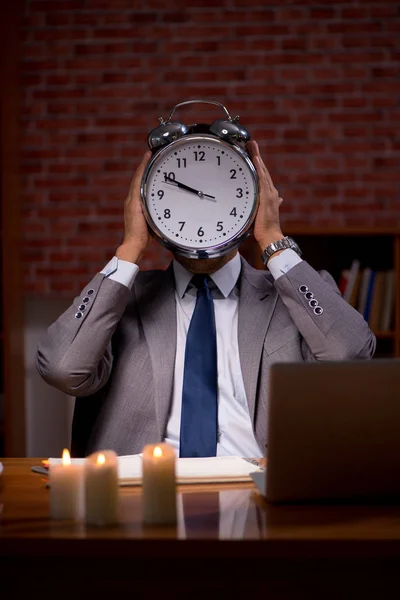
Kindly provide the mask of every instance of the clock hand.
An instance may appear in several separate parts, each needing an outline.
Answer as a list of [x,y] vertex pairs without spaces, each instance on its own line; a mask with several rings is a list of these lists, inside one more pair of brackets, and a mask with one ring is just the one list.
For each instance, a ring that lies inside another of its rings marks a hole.
[[201,191],[195,189],[181,182],[175,180],[168,177],[166,177],[164,183],[167,183],[175,186],[195,194],[200,198],[204,198],[216,202],[215,197],[204,193]]
[[186,190],[187,191],[191,192],[197,195],[199,195],[199,191],[187,185],[170,178],[166,177],[164,183],[167,183]]
[[201,193],[203,194],[199,197],[215,202],[217,202],[217,201],[214,196],[209,195],[204,193]]

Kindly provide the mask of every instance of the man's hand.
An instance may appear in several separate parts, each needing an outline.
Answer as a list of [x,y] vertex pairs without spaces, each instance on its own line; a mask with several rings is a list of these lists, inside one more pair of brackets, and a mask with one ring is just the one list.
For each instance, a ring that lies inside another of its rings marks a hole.
[[125,228],[123,241],[116,251],[116,256],[121,259],[138,264],[140,261],[146,249],[150,244],[152,240],[143,212],[140,195],[140,188],[143,175],[146,167],[151,157],[151,151],[146,151],[141,162],[136,171],[131,182],[129,192],[124,204],[124,224]]
[[254,140],[247,143],[247,148],[258,175],[259,181],[259,206],[255,220],[253,234],[262,251],[271,243],[276,241],[284,237],[280,225],[279,208],[283,200],[274,186],[270,175],[260,155],[258,144]]

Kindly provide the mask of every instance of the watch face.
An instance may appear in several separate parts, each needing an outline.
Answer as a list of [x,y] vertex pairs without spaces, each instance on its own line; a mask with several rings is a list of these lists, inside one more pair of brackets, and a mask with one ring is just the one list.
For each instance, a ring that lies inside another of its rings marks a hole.
[[154,155],[147,168],[142,181],[142,198],[145,215],[151,229],[159,241],[174,251],[193,258],[213,257],[222,255],[239,245],[248,234],[249,229],[254,219],[257,206],[257,177],[255,169],[247,154],[239,147],[229,144],[211,135],[192,134],[173,142]]

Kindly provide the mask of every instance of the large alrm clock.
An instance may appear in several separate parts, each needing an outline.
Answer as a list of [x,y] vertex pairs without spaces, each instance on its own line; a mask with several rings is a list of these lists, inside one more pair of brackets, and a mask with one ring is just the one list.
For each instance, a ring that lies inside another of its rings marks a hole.
[[[238,117],[231,118],[226,108],[218,102],[207,100],[188,100],[173,107],[167,120],[160,119],[160,125],[149,133],[148,143],[153,153],[142,179],[141,194],[145,217],[152,234],[166,247],[175,253],[192,258],[211,258],[221,256],[239,246],[250,234],[258,204],[258,180],[255,168],[246,150],[246,144],[250,137],[247,131],[238,124]],[[178,107],[196,102],[219,105],[225,112],[225,118],[214,121],[211,125],[197,124],[188,126],[170,119]]]

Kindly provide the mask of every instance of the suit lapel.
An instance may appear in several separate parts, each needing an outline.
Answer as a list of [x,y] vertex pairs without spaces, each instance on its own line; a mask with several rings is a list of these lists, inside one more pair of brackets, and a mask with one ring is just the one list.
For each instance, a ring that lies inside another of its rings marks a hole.
[[165,431],[172,396],[175,358],[176,352],[176,310],[174,276],[171,265],[166,271],[160,272],[159,276],[153,276],[141,289],[137,294],[138,306],[144,332],[148,346],[154,379],[155,393],[155,403],[158,426],[161,439]]
[[252,422],[254,423],[258,377],[262,356],[263,346],[268,327],[277,301],[278,295],[272,283],[272,276],[266,272],[252,268],[242,257],[242,270],[240,282],[240,292],[238,322],[238,340],[240,361],[249,410]]

